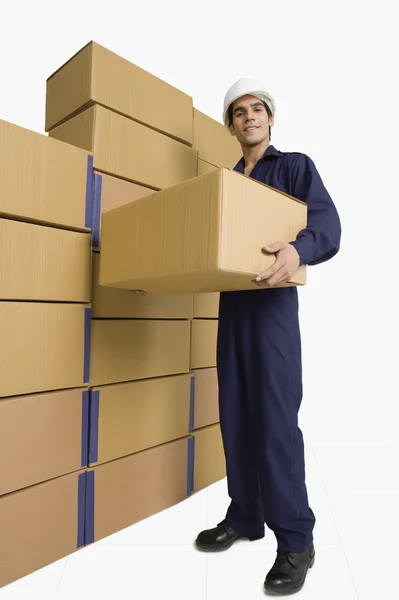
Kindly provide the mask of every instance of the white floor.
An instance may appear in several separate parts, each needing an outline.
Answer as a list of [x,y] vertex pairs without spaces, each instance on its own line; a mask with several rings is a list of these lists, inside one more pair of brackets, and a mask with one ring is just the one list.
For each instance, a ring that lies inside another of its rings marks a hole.
[[[199,530],[213,526],[224,517],[228,501],[225,479],[196,494],[182,503],[78,552],[0,590],[0,600],[82,600],[108,598],[119,600],[153,600],[161,598],[180,600],[245,600],[264,597],[263,580],[275,558],[275,539],[269,530],[264,540],[252,543],[240,540],[228,552],[208,555],[194,550],[193,541]],[[314,568],[309,572],[305,587],[297,596],[309,600],[393,600],[399,597],[396,573],[398,559],[399,519],[399,448],[324,448],[307,449],[306,459],[308,492],[317,520],[315,532],[316,560]]]

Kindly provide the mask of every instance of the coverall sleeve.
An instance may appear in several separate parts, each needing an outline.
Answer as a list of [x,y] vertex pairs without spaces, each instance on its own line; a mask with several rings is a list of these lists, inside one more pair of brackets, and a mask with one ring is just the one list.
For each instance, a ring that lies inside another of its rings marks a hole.
[[327,261],[336,255],[340,249],[341,231],[341,224],[337,210],[312,160],[306,154],[301,154],[293,166],[291,176],[292,196],[305,202],[308,208],[307,227],[299,232],[295,241],[290,242],[296,249],[300,257],[300,264],[315,265]]

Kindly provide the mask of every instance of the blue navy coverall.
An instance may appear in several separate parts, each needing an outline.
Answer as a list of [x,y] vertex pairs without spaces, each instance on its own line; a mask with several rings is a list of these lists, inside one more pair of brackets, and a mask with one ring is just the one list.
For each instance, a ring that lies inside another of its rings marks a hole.
[[[309,506],[305,481],[304,446],[302,433],[298,425],[298,413],[302,398],[302,369],[297,287],[290,287],[220,293],[217,357],[220,423],[226,459],[228,491],[231,501],[226,517],[227,521],[239,536],[254,537],[262,531],[265,523],[275,533],[279,551],[304,552],[313,540],[315,517]],[[249,176],[307,203],[308,209],[307,227],[292,242],[300,255],[300,264],[315,265],[332,258],[339,250],[341,234],[340,220],[336,209],[311,159],[304,154],[280,152],[270,145]],[[243,157],[234,170],[244,173]],[[281,240],[265,240],[265,244],[270,244]]]

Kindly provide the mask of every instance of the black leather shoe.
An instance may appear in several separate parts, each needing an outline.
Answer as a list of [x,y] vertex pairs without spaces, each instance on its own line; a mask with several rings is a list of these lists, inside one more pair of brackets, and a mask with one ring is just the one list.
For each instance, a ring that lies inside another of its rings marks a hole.
[[301,553],[277,552],[277,558],[272,568],[267,575],[265,580],[264,585],[266,591],[273,594],[290,595],[300,591],[304,585],[308,569],[313,566],[315,559],[315,555],[314,544],[312,543],[307,550]]
[[[196,540],[196,545],[198,549],[208,552],[217,552],[229,549],[234,543],[240,537],[224,519],[217,527],[203,531],[199,534]],[[263,538],[265,534],[263,530],[260,534],[254,537],[248,538],[251,542]]]

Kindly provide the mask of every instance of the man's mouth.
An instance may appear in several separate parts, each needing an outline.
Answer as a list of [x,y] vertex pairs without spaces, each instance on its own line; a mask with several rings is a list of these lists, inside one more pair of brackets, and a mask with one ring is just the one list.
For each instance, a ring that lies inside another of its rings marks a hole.
[[245,133],[247,131],[253,131],[259,128],[259,126],[250,126],[244,129]]

